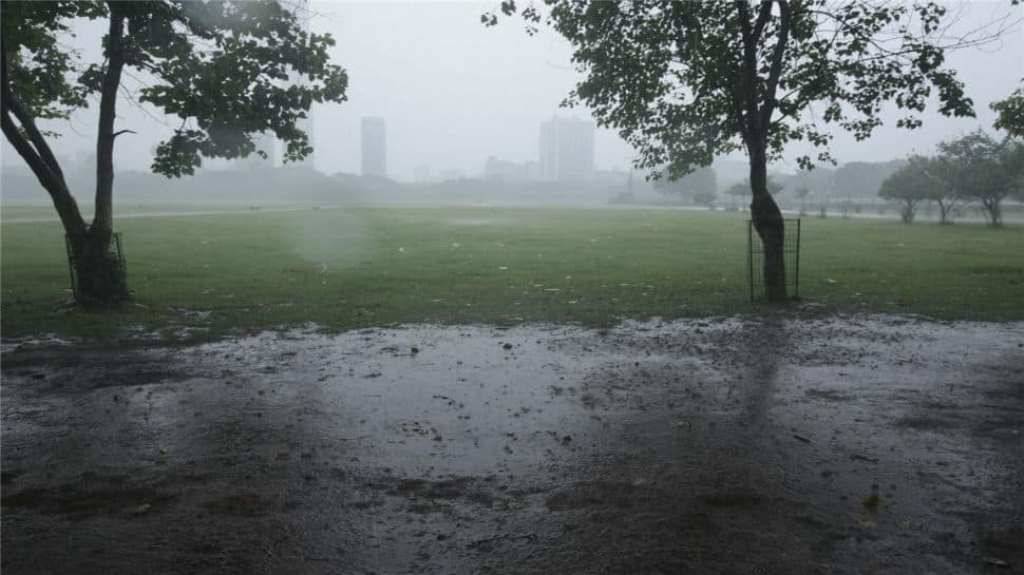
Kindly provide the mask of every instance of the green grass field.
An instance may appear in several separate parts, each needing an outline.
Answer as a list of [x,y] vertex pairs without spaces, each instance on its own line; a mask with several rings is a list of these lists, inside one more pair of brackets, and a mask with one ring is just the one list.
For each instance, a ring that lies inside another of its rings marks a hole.
[[[134,303],[115,313],[90,313],[68,307],[69,277],[61,230],[56,222],[16,223],[15,217],[49,214],[42,208],[6,209],[2,229],[2,327],[4,337],[43,333],[86,335],[119,333],[122,328],[169,329],[183,325],[206,327],[211,334],[314,322],[331,330],[414,322],[461,323],[575,322],[603,326],[628,318],[669,318],[759,312],[750,304],[746,272],[746,222],[743,215],[676,210],[355,207],[334,209],[120,219],[116,225],[123,234]],[[1024,226],[991,229],[978,225],[901,224],[893,221],[804,218],[800,284],[802,300],[822,304],[824,310],[914,313],[944,319],[1024,320]]]

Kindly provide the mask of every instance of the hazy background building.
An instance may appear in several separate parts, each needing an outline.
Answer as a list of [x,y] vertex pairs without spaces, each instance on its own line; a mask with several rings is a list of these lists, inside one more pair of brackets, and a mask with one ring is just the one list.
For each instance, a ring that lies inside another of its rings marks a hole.
[[522,181],[531,181],[539,179],[539,165],[535,162],[513,162],[500,159],[490,155],[485,163],[483,176],[486,180],[515,182]]
[[586,120],[560,118],[556,116],[550,120],[542,123],[540,127],[539,156],[540,174],[542,179],[550,181],[582,181],[590,178],[594,169],[594,123]]
[[387,176],[386,154],[387,150],[386,131],[386,124],[383,118],[377,117],[363,117],[361,125],[361,173],[365,176],[378,176],[383,177]]

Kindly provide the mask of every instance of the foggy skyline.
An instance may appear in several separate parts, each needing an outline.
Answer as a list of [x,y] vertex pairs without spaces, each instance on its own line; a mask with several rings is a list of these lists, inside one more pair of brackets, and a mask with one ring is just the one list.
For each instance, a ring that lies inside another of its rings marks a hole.
[[[338,43],[331,51],[333,61],[346,69],[350,79],[347,103],[315,107],[314,143],[316,168],[325,173],[360,173],[360,120],[365,116],[380,116],[388,126],[388,176],[411,181],[418,166],[429,166],[434,174],[455,169],[468,175],[480,174],[489,156],[512,162],[537,161],[540,124],[552,117],[591,119],[587,109],[559,109],[559,104],[574,86],[578,74],[570,68],[570,48],[560,36],[542,27],[537,35],[528,37],[519,18],[504,18],[496,28],[485,28],[480,22],[480,13],[497,10],[497,2],[455,3],[358,3],[312,2],[314,32],[330,32]],[[947,61],[956,68],[974,102],[977,118],[953,119],[940,116],[933,105],[924,115],[924,127],[911,131],[896,129],[894,113],[869,141],[860,142],[838,129],[831,151],[839,162],[888,160],[914,153],[930,153],[938,142],[981,127],[990,131],[994,116],[988,103],[1006,97],[1024,77],[1024,33],[1019,25],[994,45],[947,53]],[[119,139],[114,163],[117,170],[148,169],[153,146],[172,131],[176,121],[155,111],[143,111],[123,97],[119,103],[117,126],[139,132]],[[90,153],[95,144],[95,107],[78,114],[69,122],[48,122],[43,125],[65,135],[53,144],[58,154],[68,157]],[[628,169],[633,152],[613,131],[599,128],[595,131],[595,169]],[[954,4],[964,15],[957,27],[967,30],[1012,10],[1024,15],[1024,6],[1010,7],[1008,1]],[[78,37],[68,42],[81,49],[84,62],[98,60],[102,21],[76,26]],[[793,158],[807,149],[792,144],[778,169],[795,170]],[[21,163],[9,145],[3,144],[4,164]],[[206,166],[218,165],[217,161],[203,160]],[[730,157],[742,160],[742,152]]]

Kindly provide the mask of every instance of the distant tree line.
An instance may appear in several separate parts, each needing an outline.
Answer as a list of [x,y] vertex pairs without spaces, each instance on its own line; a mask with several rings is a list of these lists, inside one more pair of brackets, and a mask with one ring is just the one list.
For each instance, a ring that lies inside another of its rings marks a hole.
[[940,224],[950,224],[958,206],[970,204],[978,206],[991,226],[1002,225],[1003,201],[1011,196],[1024,201],[1024,142],[1008,137],[1000,141],[980,129],[962,137],[939,144],[935,156],[914,156],[903,166],[882,182],[878,196],[898,204],[902,221],[909,224],[913,222],[920,205],[932,201],[939,209]]

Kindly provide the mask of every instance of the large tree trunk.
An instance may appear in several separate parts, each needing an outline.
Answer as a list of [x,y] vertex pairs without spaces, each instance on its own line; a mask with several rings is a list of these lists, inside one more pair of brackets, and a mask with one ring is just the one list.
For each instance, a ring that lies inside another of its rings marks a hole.
[[35,122],[32,115],[15,94],[8,75],[9,53],[6,43],[0,42],[2,105],[0,115],[4,135],[26,162],[50,196],[64,228],[70,248],[76,284],[75,296],[80,304],[92,306],[117,304],[129,298],[123,262],[112,249],[112,224],[113,144],[117,134],[113,130],[117,93],[124,63],[123,40],[125,18],[118,3],[110,3],[111,15],[106,55],[107,65],[101,92],[99,131],[97,142],[97,171],[96,212],[92,225],[87,225],[67,185],[58,161]]
[[96,155],[97,160],[96,173],[95,214],[90,230],[91,242],[97,242],[97,247],[109,251],[112,234],[112,193],[114,177],[113,160],[113,149],[116,136],[114,129],[117,96],[124,63],[124,57],[122,44],[125,18],[120,12],[116,3],[110,3],[111,12],[106,49],[107,62],[101,90]]
[[112,234],[94,228],[82,234],[68,236],[75,276],[75,294],[77,302],[87,307],[103,307],[115,305],[129,299],[130,295],[127,285],[125,267],[122,260],[113,248]]
[[784,222],[781,211],[767,188],[767,159],[764,147],[754,145],[749,148],[752,201],[750,206],[752,222],[762,242],[764,250],[763,275],[766,297],[769,302],[782,302],[788,300],[784,254]]
[[911,200],[904,200],[900,213],[902,222],[906,224],[912,224],[914,220],[916,211],[915,203]]
[[939,223],[944,225],[951,223],[950,218],[950,212],[952,208],[951,204],[941,199],[938,199],[937,203],[940,209],[940,221]]
[[113,150],[117,135],[114,131],[117,97],[124,64],[123,36],[126,19],[117,2],[110,2],[110,18],[105,53],[107,60],[102,84],[98,119],[95,209],[93,221],[86,233],[68,234],[76,277],[76,298],[80,304],[88,306],[112,306],[129,299],[125,266],[120,256],[113,248],[112,194],[114,177]]
[[987,213],[990,225],[994,227],[998,227],[1002,225],[1001,202],[1001,198],[990,198],[982,200],[982,204]]
[[69,235],[76,277],[76,297],[79,303],[89,306],[107,306],[121,303],[130,297],[123,261],[113,249],[112,193],[114,177],[113,158],[114,143],[118,134],[114,132],[114,123],[116,116],[116,103],[124,63],[123,40],[125,18],[117,3],[109,3],[111,12],[106,47],[107,62],[101,89],[97,142],[95,212],[92,224],[86,233]]

